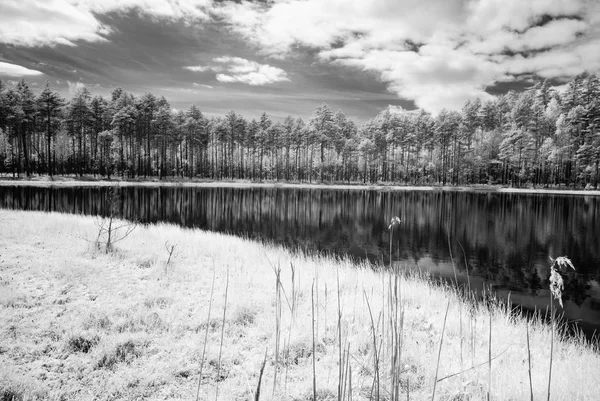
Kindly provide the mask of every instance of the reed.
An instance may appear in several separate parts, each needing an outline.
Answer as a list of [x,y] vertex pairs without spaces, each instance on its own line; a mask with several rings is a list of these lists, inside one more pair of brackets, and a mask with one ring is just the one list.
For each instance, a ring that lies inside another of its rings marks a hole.
[[529,322],[527,322],[526,327],[526,334],[528,358],[528,373],[529,381],[530,397],[530,401],[534,401],[533,390],[532,376],[531,365],[531,352],[530,343],[529,326]]
[[262,364],[259,373],[259,375],[257,387],[255,394],[254,401],[259,401],[260,397],[260,392],[262,379],[267,359],[267,349],[265,349],[265,352]]
[[469,272],[468,263],[465,250],[461,243],[457,239],[457,242],[461,248],[463,255],[465,263],[465,268],[467,276],[467,277],[468,293],[467,291],[468,298],[471,298],[472,295],[471,290],[470,276]]
[[287,358],[285,366],[285,380],[284,391],[287,395],[287,388],[289,368],[290,347],[291,341],[292,331],[295,324],[298,293],[296,289],[296,271],[293,263],[290,261],[291,275],[291,282],[292,290],[291,299],[292,297],[290,312],[290,322],[288,328],[288,332],[287,345],[283,347],[286,351]]
[[397,266],[389,276],[388,295],[389,311],[389,323],[391,343],[390,377],[391,401],[400,400],[400,377],[402,370],[402,365],[401,363],[402,355],[404,324],[404,303],[402,300],[400,271]]
[[491,397],[492,387],[492,315],[490,312],[489,321],[489,327],[488,350],[488,385],[487,400],[489,401]]
[[[372,311],[369,300],[365,291],[363,290],[364,295],[367,305],[370,318],[372,336],[373,346],[373,357],[374,377],[371,394],[375,390],[375,399],[378,400],[380,399],[380,385],[379,362],[379,356],[377,342],[377,333],[378,331],[375,325]],[[379,325],[379,318],[378,323],[377,328]]]
[[448,302],[444,318],[442,330],[440,338],[439,348],[436,366],[433,389],[432,394],[431,400],[433,401],[435,400],[435,396],[438,379],[439,368],[443,343],[443,341],[446,325],[447,318],[450,304],[450,300]]
[[390,250],[390,267],[392,266],[393,260],[393,232],[396,227],[400,225],[401,221],[400,217],[394,216],[391,220],[388,229],[390,233],[390,238],[389,242]]
[[566,270],[569,268],[576,270],[569,257],[561,256],[554,259],[550,257],[551,263],[551,272],[549,280],[550,284],[550,308],[551,328],[550,361],[549,365],[548,382],[547,400],[550,400],[552,376],[552,370],[554,346],[554,337],[556,329],[555,315],[553,307],[553,298],[558,300],[561,307],[563,307],[562,296],[562,292],[564,288],[564,282],[560,272]]
[[224,303],[222,319],[221,324],[221,337],[220,342],[218,359],[217,366],[216,389],[215,396],[215,400],[218,400],[219,388],[219,384],[221,380],[220,376],[221,374],[221,366],[222,352],[224,340],[225,324],[226,320],[227,304],[228,299],[229,279],[229,265],[227,265],[226,279],[226,283],[224,299]]
[[456,267],[454,262],[450,240],[449,228],[447,226],[447,235],[448,247],[451,260],[451,264],[452,264],[455,282],[457,289],[459,285],[457,275]]
[[202,376],[207,343],[208,343],[208,333],[210,325],[210,319],[212,307],[212,303],[214,291],[215,278],[216,272],[213,264],[213,275],[210,294],[209,302],[209,306],[207,318],[206,322],[203,349],[201,357],[198,383],[196,395],[196,401],[198,401],[200,389],[202,381]]
[[337,292],[338,320],[337,318],[338,344],[339,370],[338,375],[338,401],[343,401],[343,395],[344,369],[345,369],[343,356],[342,353],[342,315],[340,290],[339,271],[339,265],[336,270]]
[[275,276],[275,295],[276,293],[275,305],[276,309],[275,314],[275,366],[273,386],[272,394],[274,398],[276,390],[278,381],[279,359],[280,351],[281,327],[282,303],[281,290],[282,286],[281,279],[281,268],[279,264],[274,268]]
[[315,328],[315,308],[314,285],[314,280],[311,289],[311,295],[312,327],[312,362],[313,384],[313,401],[317,401],[317,396],[316,373],[316,361]]

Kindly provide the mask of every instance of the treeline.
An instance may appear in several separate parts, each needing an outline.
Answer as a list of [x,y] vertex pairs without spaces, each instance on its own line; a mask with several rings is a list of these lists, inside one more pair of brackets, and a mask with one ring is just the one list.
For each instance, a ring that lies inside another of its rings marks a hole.
[[521,93],[512,91],[485,102],[468,101],[460,111],[443,110],[435,117],[423,110],[409,111],[388,108],[359,127],[341,111],[333,112],[327,104],[318,106],[308,121],[290,116],[281,121],[274,121],[265,113],[257,120],[248,120],[233,111],[222,117],[207,117],[194,105],[185,111],[172,109],[167,99],[148,93],[137,97],[120,88],[113,90],[109,98],[94,96],[85,87],[79,88],[70,100],[66,100],[48,84],[36,95],[24,79],[11,86],[0,80],[0,173],[16,175],[24,174],[118,176],[126,178],[147,177],[186,177],[195,178],[304,181],[465,185],[483,183],[521,185],[563,185],[580,188],[598,187],[600,154],[600,81],[597,76],[584,74],[573,78],[562,93],[552,89],[547,81],[537,83]]

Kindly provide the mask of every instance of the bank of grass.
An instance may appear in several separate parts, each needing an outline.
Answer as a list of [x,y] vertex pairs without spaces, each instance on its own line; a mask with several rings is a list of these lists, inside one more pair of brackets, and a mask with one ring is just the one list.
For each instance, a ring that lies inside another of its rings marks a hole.
[[[97,231],[93,217],[0,210],[0,399],[110,400],[115,399],[195,399],[201,370],[200,400],[214,400],[217,389],[220,400],[253,400],[267,349],[260,393],[261,400],[311,400],[315,392],[318,399],[338,400],[338,392],[352,400],[373,399],[431,399],[435,387],[436,400],[486,399],[488,391],[494,400],[530,399],[527,322],[499,304],[484,305],[467,303],[454,291],[423,278],[399,276],[333,258],[292,253],[282,248],[226,235],[182,229],[171,225],[140,227],[119,244],[115,253],[98,252],[86,240],[93,240]],[[581,338],[566,339],[557,331],[554,338],[551,395],[554,400],[600,400],[600,355]],[[534,399],[546,399],[551,335],[550,326],[530,321],[531,386]],[[165,242],[176,246],[168,267]],[[207,319],[214,270],[215,277],[211,317]],[[226,274],[228,274],[228,297],[225,311]],[[206,332],[207,342],[204,361],[202,357]]]

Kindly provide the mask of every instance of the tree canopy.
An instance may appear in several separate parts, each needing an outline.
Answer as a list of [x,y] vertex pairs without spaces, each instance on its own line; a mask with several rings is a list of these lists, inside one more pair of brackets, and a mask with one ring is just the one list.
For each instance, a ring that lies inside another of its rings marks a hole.
[[121,88],[114,89],[109,98],[94,96],[85,88],[79,88],[68,101],[48,84],[36,95],[24,79],[12,85],[0,80],[0,174],[47,174],[137,177],[187,177],[194,178],[343,182],[464,185],[475,184],[543,185],[597,188],[600,177],[600,81],[596,75],[582,74],[570,81],[562,93],[552,88],[547,81],[539,82],[519,94],[512,91],[483,102],[478,99],[466,103],[460,111],[442,110],[436,117],[422,110],[406,110],[390,107],[359,126],[340,110],[334,111],[325,103],[318,106],[308,121],[292,116],[278,122],[263,112],[258,120],[249,120],[232,110],[222,117],[206,117],[195,104],[184,111],[173,110],[167,99],[147,93],[137,97]]

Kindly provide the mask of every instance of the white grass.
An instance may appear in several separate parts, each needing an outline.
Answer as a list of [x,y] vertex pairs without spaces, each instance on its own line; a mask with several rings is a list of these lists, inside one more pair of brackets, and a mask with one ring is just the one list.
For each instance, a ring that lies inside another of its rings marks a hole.
[[[28,399],[195,399],[214,267],[216,279],[200,399],[215,398],[222,314],[227,271],[229,267],[229,294],[222,352],[219,400],[253,399],[266,348],[269,354],[262,381],[261,399],[312,400],[311,286],[318,270],[319,293],[316,360],[318,395],[337,397],[340,359],[338,325],[342,330],[343,345],[348,344],[353,400],[368,399],[373,381],[373,344],[371,321],[363,293],[368,297],[376,327],[379,313],[389,330],[389,273],[379,272],[344,260],[292,253],[282,248],[226,235],[185,229],[165,224],[139,228],[117,245],[117,252],[107,255],[95,251],[84,239],[94,239],[94,218],[51,213],[0,211],[0,398],[13,391]],[[461,372],[461,342],[470,346],[463,346],[463,369],[476,368],[437,383],[436,399],[485,399],[488,387],[488,320],[492,318],[492,399],[529,399],[529,387],[526,321],[510,315],[501,304],[488,309],[476,304],[473,314],[462,314],[463,326],[471,328],[476,317],[478,331],[460,329],[460,309],[469,310],[454,290],[437,286],[425,279],[402,276],[400,282],[404,313],[400,381],[403,395],[409,382],[411,400],[428,399],[432,393],[446,305],[450,305],[441,349],[438,379]],[[563,340],[556,332],[551,393],[554,400],[600,400],[600,357],[597,351],[580,339]],[[531,362],[534,399],[546,397],[550,351],[550,327],[533,321],[530,328]],[[281,281],[283,287],[280,332],[285,339],[280,354],[279,384],[275,395],[271,394],[275,370],[276,306],[275,277],[271,263],[282,268]],[[392,352],[385,348],[380,365],[382,399],[387,396]],[[336,302],[325,309],[325,288],[336,297],[338,267],[341,322]],[[382,332],[379,325],[378,344],[392,344],[391,332]],[[176,245],[166,277],[165,264],[169,256],[163,244]],[[291,314],[292,293],[296,294],[296,314],[290,333]],[[76,351],[87,340],[92,344],[88,352]],[[295,291],[292,287],[290,261],[295,268]],[[281,385],[285,373],[287,385]]]

